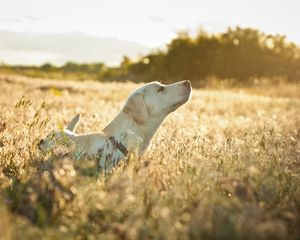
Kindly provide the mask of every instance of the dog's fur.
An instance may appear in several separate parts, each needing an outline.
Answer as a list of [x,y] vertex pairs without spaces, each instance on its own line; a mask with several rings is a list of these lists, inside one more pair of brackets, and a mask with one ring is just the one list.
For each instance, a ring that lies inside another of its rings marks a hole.
[[140,88],[130,95],[122,109],[114,119],[103,129],[103,133],[87,134],[78,135],[74,133],[81,115],[75,116],[64,130],[53,132],[47,136],[45,140],[40,140],[39,147],[44,153],[53,149],[57,143],[61,143],[67,140],[73,140],[76,146],[74,151],[76,158],[81,158],[87,155],[90,157],[97,157],[99,160],[99,167],[105,170],[109,170],[117,164],[120,160],[124,159],[129,151],[135,151],[139,156],[143,154],[149,145],[154,134],[165,118],[169,114],[188,101],[191,91],[191,85],[189,81],[183,81],[168,85],[164,85],[158,82],[151,82]]

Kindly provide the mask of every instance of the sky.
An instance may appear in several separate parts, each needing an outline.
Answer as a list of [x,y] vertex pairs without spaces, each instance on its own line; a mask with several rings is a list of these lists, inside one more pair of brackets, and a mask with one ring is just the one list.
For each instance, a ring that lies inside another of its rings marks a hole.
[[[177,35],[178,31],[185,30],[195,33],[200,29],[204,29],[210,32],[222,32],[230,26],[252,27],[257,28],[267,33],[275,34],[277,33],[286,35],[288,39],[300,45],[300,32],[299,28],[300,18],[300,0],[250,0],[186,0],[182,1],[176,0],[153,0],[149,1],[139,0],[55,0],[48,1],[41,0],[0,0],[0,31],[37,36],[45,36],[50,38],[54,35],[74,32],[94,38],[102,38],[120,40],[120,47],[123,41],[137,45],[137,51],[128,52],[129,56],[141,54],[150,49],[162,48],[173,38]],[[48,52],[46,43],[43,49],[25,49],[21,55],[19,50],[2,41],[0,37],[0,60],[15,63],[32,63],[36,64],[47,61],[47,54],[53,56],[49,59],[55,63],[61,63],[72,57],[63,52]],[[99,51],[99,60],[113,64],[119,62],[122,54],[122,50],[115,59],[105,60]],[[34,62],[30,56],[30,51],[35,53]],[[16,37],[22,43],[22,34]],[[39,53],[44,57],[39,58]],[[126,55],[128,50],[124,49]],[[58,59],[53,58],[54,54]]]

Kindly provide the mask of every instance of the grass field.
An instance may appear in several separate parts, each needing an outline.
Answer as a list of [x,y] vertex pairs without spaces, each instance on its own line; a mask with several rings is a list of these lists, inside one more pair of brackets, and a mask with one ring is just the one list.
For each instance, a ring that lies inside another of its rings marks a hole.
[[260,88],[225,90],[194,90],[191,101],[170,115],[159,129],[150,147],[141,159],[131,156],[128,165],[119,166],[110,176],[104,176],[95,171],[93,161],[75,161],[66,155],[69,150],[62,147],[56,150],[52,156],[40,156],[36,143],[50,131],[64,125],[77,113],[83,114],[78,133],[101,131],[119,110],[125,98],[138,85],[131,83],[108,83],[43,80],[1,75],[0,82],[0,239],[300,239],[300,86],[284,85]]

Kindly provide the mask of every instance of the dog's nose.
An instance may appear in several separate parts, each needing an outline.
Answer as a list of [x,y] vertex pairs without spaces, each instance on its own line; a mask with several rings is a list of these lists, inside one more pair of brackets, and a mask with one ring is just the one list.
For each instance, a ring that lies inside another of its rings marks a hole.
[[41,139],[38,144],[39,145],[43,144],[44,140],[42,139]]
[[183,83],[185,86],[190,87],[191,86],[191,82],[188,80],[184,80]]

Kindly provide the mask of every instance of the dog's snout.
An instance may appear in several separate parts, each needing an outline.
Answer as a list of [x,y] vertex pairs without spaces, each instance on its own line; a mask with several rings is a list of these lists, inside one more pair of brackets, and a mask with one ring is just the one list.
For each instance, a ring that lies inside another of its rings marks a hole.
[[191,82],[188,80],[184,80],[183,83],[186,87],[191,87]]
[[43,144],[44,140],[42,139],[41,139],[38,144],[39,145]]

